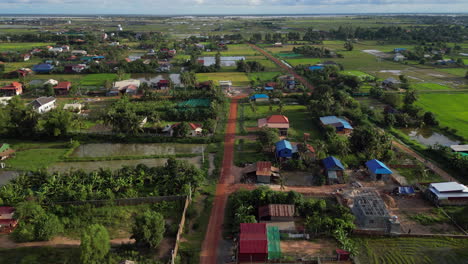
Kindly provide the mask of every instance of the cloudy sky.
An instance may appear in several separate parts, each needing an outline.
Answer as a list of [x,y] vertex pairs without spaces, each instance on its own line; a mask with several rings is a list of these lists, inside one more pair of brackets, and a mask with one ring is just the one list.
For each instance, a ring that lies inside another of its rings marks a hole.
[[7,14],[124,14],[144,14],[161,15],[184,14],[299,14],[340,13],[400,13],[404,12],[437,13],[468,12],[468,0],[0,0],[0,14]]

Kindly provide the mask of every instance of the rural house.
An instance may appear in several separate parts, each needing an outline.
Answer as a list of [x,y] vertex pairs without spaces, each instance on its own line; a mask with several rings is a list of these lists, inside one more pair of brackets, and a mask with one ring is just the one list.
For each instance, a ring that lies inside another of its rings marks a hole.
[[376,159],[374,159],[366,162],[366,166],[372,180],[384,180],[386,181],[390,179],[390,175],[393,173],[385,164],[380,161]]
[[69,91],[71,88],[71,82],[60,82],[55,86],[53,87],[56,95],[68,95]]
[[428,189],[426,191],[427,196],[437,205],[468,205],[468,187],[462,184],[455,182],[443,182],[441,183],[434,183],[430,184]]
[[0,96],[13,96],[22,94],[23,90],[23,87],[21,83],[17,82],[13,82],[9,85],[5,85],[7,86],[0,87]]
[[12,232],[15,227],[16,227],[18,223],[16,219],[14,219],[13,214],[14,216],[15,208],[13,207],[4,206],[0,207],[0,233],[8,233]]
[[279,130],[279,135],[282,136],[287,136],[289,127],[290,127],[289,120],[286,116],[282,115],[273,115],[271,116],[266,118],[260,119],[258,119],[258,128],[266,127],[271,128],[275,128]]
[[353,128],[347,120],[334,116],[327,116],[323,117],[320,117],[320,122],[323,127],[328,126],[332,126],[336,128],[336,132],[339,134],[343,134],[347,135],[351,133],[353,129]]
[[382,86],[385,88],[396,88],[400,83],[401,85],[401,82],[392,77],[391,77],[389,78],[388,78],[383,81],[382,82]]
[[265,223],[241,223],[240,226],[239,242],[238,249],[238,263],[246,262],[250,263],[253,262],[264,262],[268,260],[268,246],[267,231],[267,227]]
[[232,86],[232,82],[228,80],[229,81],[219,81],[219,85],[221,89],[221,90],[226,91],[230,91]]
[[260,221],[294,221],[295,210],[295,206],[291,204],[271,204],[260,207],[258,212]]
[[[132,79],[128,79],[130,80],[126,80],[114,82],[113,89],[114,91],[118,91],[118,93],[126,93],[127,89],[131,90],[135,87],[138,89],[140,86],[141,82],[140,80]],[[128,91],[131,93],[134,91]]]
[[334,156],[330,156],[322,160],[325,170],[327,176],[327,180],[328,184],[331,184],[338,183],[342,182],[345,168],[344,167],[340,160],[334,157]]
[[250,100],[257,102],[265,102],[269,100],[269,96],[265,94],[255,94],[250,97]]
[[32,70],[37,73],[50,73],[54,68],[54,66],[50,64],[44,63],[42,64],[40,64],[34,65]]
[[1,144],[0,145],[0,160],[4,160],[10,157],[15,151],[12,149],[11,148],[9,144],[5,143]]
[[243,173],[247,176],[255,176],[258,183],[265,183],[267,184],[272,182],[272,177],[279,177],[279,169],[275,167],[272,166],[271,162],[265,161],[259,161],[254,164],[251,165],[244,168]]
[[157,82],[157,89],[162,90],[164,90],[169,89],[170,85],[170,81],[168,80],[162,79]]
[[276,146],[275,151],[276,157],[281,158],[291,158],[296,151],[297,153],[297,149],[295,147],[294,149],[292,145],[289,141],[285,140],[281,140],[274,145]]
[[[202,130],[202,125],[193,123],[188,123],[190,127],[190,131],[188,135],[191,136],[198,136],[202,134],[203,128]],[[173,136],[174,132],[174,128],[178,126],[181,123],[177,123],[172,125],[167,125],[167,126],[163,128],[163,133]]]
[[31,102],[31,104],[34,110],[41,114],[44,113],[48,112],[53,109],[55,108],[56,99],[53,97],[40,97]]

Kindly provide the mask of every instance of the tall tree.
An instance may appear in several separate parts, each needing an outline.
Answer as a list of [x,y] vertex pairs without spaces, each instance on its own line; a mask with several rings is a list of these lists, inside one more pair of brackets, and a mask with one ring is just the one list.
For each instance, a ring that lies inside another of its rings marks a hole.
[[99,264],[103,263],[110,250],[110,241],[108,232],[104,226],[98,224],[94,224],[85,229],[81,236],[81,242],[80,246],[81,256],[81,264]]
[[135,217],[135,222],[132,228],[132,238],[134,238],[138,244],[141,244],[152,248],[156,248],[159,244],[163,238],[165,230],[165,221],[163,215],[157,212],[148,210],[139,215]]
[[44,116],[45,121],[43,125],[44,131],[45,129],[46,134],[57,137],[58,136],[66,135],[72,126],[73,120],[73,114],[68,111],[60,109],[53,109]]

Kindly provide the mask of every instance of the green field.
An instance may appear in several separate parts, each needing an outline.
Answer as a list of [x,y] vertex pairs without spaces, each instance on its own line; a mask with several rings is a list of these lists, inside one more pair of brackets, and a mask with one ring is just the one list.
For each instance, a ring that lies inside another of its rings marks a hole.
[[22,43],[0,43],[0,52],[13,51],[27,51],[34,48],[39,48],[44,47],[50,45],[54,45],[54,43],[46,43],[28,42],[24,42]]
[[438,93],[436,94],[420,94],[418,99],[417,104],[422,107],[427,111],[430,111],[434,113],[439,121],[441,126],[446,126],[453,129],[457,130],[457,134],[465,138],[468,138],[468,108],[465,103],[468,102],[468,94],[442,94]]
[[435,83],[415,83],[417,84],[412,84],[413,87],[418,90],[448,90],[452,88],[439,84]]
[[321,59],[313,58],[295,58],[293,59],[286,59],[286,60],[291,66],[304,65],[313,65],[321,62]]
[[9,141],[13,144],[11,144],[12,149],[16,150],[15,156],[5,161],[8,169],[21,170],[25,171],[34,170],[45,168],[54,163],[59,161],[65,154],[69,149],[65,143],[49,143],[19,142],[17,143]]
[[[116,80],[117,79],[117,75],[113,73],[104,73],[100,74],[89,74],[82,78],[80,83],[84,86],[103,86],[106,80],[110,80],[112,82]],[[124,78],[122,79],[126,79],[130,78],[130,74],[125,74]]]
[[212,80],[217,86],[219,81],[224,81],[228,80],[232,81],[234,87],[235,86],[245,86],[249,85],[249,80],[247,74],[242,72],[218,72],[214,73],[197,73],[196,75],[197,81],[202,82]]
[[373,78],[375,77],[371,75],[361,71],[351,70],[346,70],[348,71],[343,71],[339,73],[346,75],[354,76],[358,77],[362,79],[369,78]]
[[468,71],[468,69],[460,68],[449,68],[445,69],[438,69],[438,71],[439,71],[447,73],[458,76],[462,77],[466,77],[465,76]]
[[436,238],[416,238],[407,237],[403,238],[367,238],[355,239],[360,249],[360,254],[358,255],[359,263],[376,264],[414,264],[418,263],[437,264],[459,264],[468,263],[468,240],[464,239]]
[[255,81],[259,80],[264,82],[267,81],[272,81],[276,76],[282,74],[279,72],[258,72],[254,73],[250,73],[248,74],[248,78],[251,80],[255,80]]
[[[249,56],[256,55],[260,55],[260,53],[253,49],[249,46],[246,44],[234,44],[230,45],[227,45],[228,49],[227,51],[221,51],[221,55],[224,56],[244,56],[251,55]],[[203,52],[203,56],[213,56],[217,54],[217,51],[213,51],[209,52]]]

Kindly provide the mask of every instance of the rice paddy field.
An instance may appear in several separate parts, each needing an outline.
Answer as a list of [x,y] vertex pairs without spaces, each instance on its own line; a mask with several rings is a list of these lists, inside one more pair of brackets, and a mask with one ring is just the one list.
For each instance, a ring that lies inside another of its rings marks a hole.
[[407,237],[403,238],[365,238],[355,239],[360,248],[360,254],[358,255],[359,263],[374,264],[464,264],[468,263],[468,240],[464,239],[440,238],[420,238]]
[[317,64],[321,62],[321,59],[315,58],[285,58],[286,62],[288,62],[291,66],[306,65],[312,65]]
[[281,74],[281,72],[276,72],[260,72],[250,73],[248,74],[248,78],[251,80],[258,80],[266,82],[267,81],[272,81],[276,76]]
[[54,45],[55,43],[34,42],[24,42],[22,43],[0,43],[0,52],[15,51],[26,51],[30,50],[34,48],[39,48],[44,47],[50,45]]
[[468,108],[466,104],[468,101],[468,94],[455,94],[428,93],[424,94],[420,94],[416,105],[423,107],[426,111],[430,111],[434,113],[439,121],[442,127],[446,126],[453,129],[457,130],[456,134],[465,138],[468,138]]
[[235,86],[245,86],[249,85],[249,79],[246,73],[240,72],[218,72],[214,73],[197,73],[196,76],[198,82],[208,81],[211,80],[216,84],[220,81],[224,81],[228,80],[232,81],[234,87]]
[[468,69],[460,68],[450,68],[446,69],[441,69],[437,70],[439,71],[461,77],[465,77],[465,76],[468,71]]
[[342,71],[341,73],[345,75],[354,76],[358,77],[362,79],[369,78],[373,78],[375,77],[371,75],[361,71],[348,70],[350,71]]
[[[245,44],[231,44],[233,45],[228,45],[228,49],[227,51],[223,51],[221,52],[221,56],[234,56],[261,55],[260,53],[250,47],[249,45]],[[203,56],[212,56],[216,55],[217,52],[211,51],[213,52],[203,52]]]
[[443,85],[435,83],[416,83],[411,86],[418,90],[447,90],[451,89],[450,87]]

